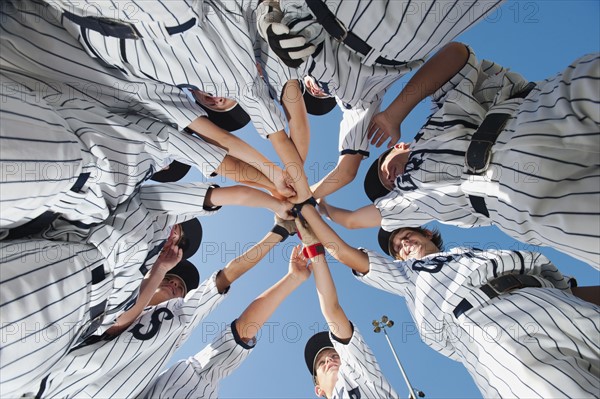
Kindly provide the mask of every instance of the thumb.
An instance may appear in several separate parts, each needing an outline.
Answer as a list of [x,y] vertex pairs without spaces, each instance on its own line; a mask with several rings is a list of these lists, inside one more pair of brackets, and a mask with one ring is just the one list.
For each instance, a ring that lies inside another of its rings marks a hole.
[[272,23],[269,28],[270,29],[272,30],[273,34],[278,35],[288,34],[289,30],[288,26],[280,23]]

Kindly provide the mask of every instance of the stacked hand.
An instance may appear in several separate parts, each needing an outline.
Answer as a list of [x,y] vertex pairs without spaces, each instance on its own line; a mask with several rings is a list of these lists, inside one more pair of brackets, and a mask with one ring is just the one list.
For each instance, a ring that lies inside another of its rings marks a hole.
[[275,215],[275,224],[284,228],[288,233],[288,234],[292,236],[296,234],[297,231],[295,223],[293,219],[285,220],[281,218],[277,215]]

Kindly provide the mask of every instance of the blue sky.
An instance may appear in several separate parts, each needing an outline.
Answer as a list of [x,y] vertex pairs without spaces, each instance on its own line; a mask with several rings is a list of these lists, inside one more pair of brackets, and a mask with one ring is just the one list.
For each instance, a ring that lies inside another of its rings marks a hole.
[[[508,1],[495,13],[456,39],[472,46],[478,58],[489,59],[520,73],[530,80],[540,80],[556,74],[581,55],[600,51],[600,3],[595,0],[583,1]],[[371,321],[385,314],[396,322],[389,334],[413,386],[424,391],[428,398],[477,398],[481,395],[462,365],[439,354],[421,342],[402,298],[373,289],[355,280],[348,268],[329,257],[329,262],[337,287],[341,305],[374,351],[384,373],[401,397],[408,397],[404,382],[383,335],[373,333]],[[312,383],[303,361],[303,345],[311,335],[326,328],[320,311],[312,277],[287,299],[263,330],[253,353],[233,375],[221,382],[220,398],[314,398]],[[228,206],[213,216],[201,219],[205,233],[201,249],[192,259],[204,279],[247,249],[264,235],[273,226],[273,215],[267,210]],[[277,247],[258,265],[234,284],[227,299],[201,324],[169,363],[195,354],[211,341],[215,333],[236,318],[253,299],[285,274],[290,250],[299,241],[292,237]],[[485,248],[496,247],[514,249],[540,250],[565,273],[576,277],[581,285],[600,285],[600,273],[589,266],[549,248],[535,248],[511,239],[495,228],[462,229],[439,225],[447,245],[462,244]],[[311,118],[311,144],[305,170],[310,183],[319,181],[337,162],[337,134],[341,113],[336,110],[326,116]],[[372,149],[371,158],[363,162],[356,181],[328,198],[329,203],[354,210],[368,203],[362,187],[364,172],[382,149]],[[376,229],[353,231],[332,224],[338,233],[351,245],[377,249]],[[402,139],[410,142],[429,113],[429,99],[420,104],[402,125]],[[263,139],[249,126],[237,133],[272,160],[278,159],[269,143]],[[409,77],[405,75],[386,95],[386,105],[394,98]],[[216,184],[227,185],[232,183],[217,179]],[[188,180],[198,179],[193,174]]]

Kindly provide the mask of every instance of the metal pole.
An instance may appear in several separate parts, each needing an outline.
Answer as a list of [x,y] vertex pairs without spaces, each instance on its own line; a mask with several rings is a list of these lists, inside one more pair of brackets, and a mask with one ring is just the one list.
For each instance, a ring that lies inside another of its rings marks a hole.
[[392,344],[387,334],[386,329],[384,326],[382,329],[392,352],[397,363],[399,367],[409,391],[409,399],[416,399],[414,392],[415,392],[414,388],[412,387],[400,361]]

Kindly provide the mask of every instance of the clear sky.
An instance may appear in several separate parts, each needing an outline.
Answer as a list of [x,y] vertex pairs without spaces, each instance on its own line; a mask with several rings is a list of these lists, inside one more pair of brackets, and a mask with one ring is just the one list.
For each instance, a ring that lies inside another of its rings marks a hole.
[[[600,51],[600,3],[596,0],[576,1],[507,1],[497,12],[456,39],[472,46],[478,58],[489,59],[520,73],[529,80],[542,80],[559,72],[581,55]],[[481,397],[471,378],[460,363],[447,359],[421,342],[403,299],[371,288],[357,281],[347,267],[328,257],[342,306],[372,348],[384,373],[401,397],[408,397],[407,389],[383,335],[372,332],[371,321],[385,314],[396,322],[389,335],[414,387],[423,390],[429,398],[474,398]],[[221,383],[220,398],[314,398],[313,386],[303,358],[304,344],[311,335],[326,328],[319,309],[313,277],[289,297],[263,329],[254,352],[239,369]],[[199,251],[192,259],[204,279],[259,240],[273,226],[273,215],[265,210],[229,206],[213,216],[201,219],[204,227],[204,240]],[[235,319],[255,297],[285,274],[291,248],[298,243],[297,237],[291,237],[272,251],[261,263],[235,283],[224,302],[200,324],[185,344],[174,356],[169,364],[198,352],[214,338],[216,332]],[[549,248],[535,248],[513,240],[495,228],[462,229],[439,225],[447,245],[470,245],[482,248],[528,249],[543,252],[566,274],[576,277],[582,286],[600,284],[600,273],[591,267]],[[325,116],[311,118],[311,145],[305,170],[310,183],[319,181],[337,162],[338,125],[341,118],[340,112],[336,110]],[[369,203],[362,187],[364,174],[372,161],[383,150],[373,148],[369,159],[364,161],[355,181],[328,198],[330,204],[354,210]],[[331,223],[337,231],[351,245],[379,250],[376,239],[377,229],[351,231]],[[402,124],[402,140],[411,141],[429,113],[430,102],[426,99]],[[237,133],[272,160],[278,159],[269,143],[248,126]],[[386,105],[395,97],[409,77],[405,76],[386,94]],[[217,179],[216,184],[229,185],[229,181]],[[515,334],[524,333],[513,329]]]

